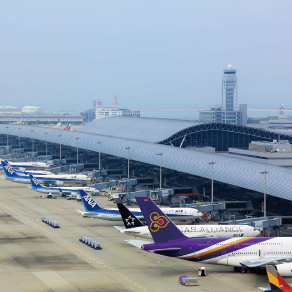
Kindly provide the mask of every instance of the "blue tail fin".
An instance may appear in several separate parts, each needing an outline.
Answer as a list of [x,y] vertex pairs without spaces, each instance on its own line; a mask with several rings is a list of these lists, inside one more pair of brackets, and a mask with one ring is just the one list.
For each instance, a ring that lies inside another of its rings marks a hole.
[[11,178],[21,177],[15,172],[15,169],[8,163],[6,162],[8,161],[1,161],[1,164],[3,169],[6,176],[6,177]]
[[39,183],[37,179],[31,175],[29,175],[30,180],[32,188],[35,189],[43,188],[43,186]]
[[159,243],[166,242],[172,240],[187,238],[182,233],[164,213],[154,204],[150,198],[144,197],[136,197],[137,202],[147,223],[148,227],[155,242],[155,243]]
[[86,211],[88,212],[92,212],[104,210],[94,201],[96,200],[93,200],[89,194],[88,194],[83,190],[79,190],[79,193],[83,204]]

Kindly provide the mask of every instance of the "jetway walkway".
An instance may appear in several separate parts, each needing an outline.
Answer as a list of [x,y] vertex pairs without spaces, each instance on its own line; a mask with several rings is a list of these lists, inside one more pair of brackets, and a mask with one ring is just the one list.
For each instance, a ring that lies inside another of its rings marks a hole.
[[[242,219],[236,220],[235,215],[230,215],[229,221],[223,222],[219,222],[220,225],[232,225],[236,224],[236,225],[240,224],[253,226],[255,228],[261,230],[267,230],[267,235],[270,236],[270,230],[272,227],[275,231],[277,236],[279,236],[279,231],[280,227],[292,227],[292,216],[267,216],[266,218],[262,217],[248,217],[244,219]],[[232,221],[232,217],[234,218]]]

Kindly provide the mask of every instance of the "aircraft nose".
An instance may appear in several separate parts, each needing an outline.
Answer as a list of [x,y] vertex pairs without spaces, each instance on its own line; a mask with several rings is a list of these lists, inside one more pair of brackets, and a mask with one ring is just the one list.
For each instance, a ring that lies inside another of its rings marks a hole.
[[259,231],[261,230],[255,230],[254,232],[255,236],[259,236],[261,232]]

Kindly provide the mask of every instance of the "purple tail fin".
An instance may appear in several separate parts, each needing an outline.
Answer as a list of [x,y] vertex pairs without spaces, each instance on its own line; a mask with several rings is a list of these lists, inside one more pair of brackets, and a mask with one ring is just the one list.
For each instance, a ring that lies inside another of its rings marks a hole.
[[187,238],[182,233],[164,213],[154,204],[150,198],[144,197],[136,197],[137,202],[147,223],[148,227],[155,242],[155,243],[159,243],[166,242],[172,240]]

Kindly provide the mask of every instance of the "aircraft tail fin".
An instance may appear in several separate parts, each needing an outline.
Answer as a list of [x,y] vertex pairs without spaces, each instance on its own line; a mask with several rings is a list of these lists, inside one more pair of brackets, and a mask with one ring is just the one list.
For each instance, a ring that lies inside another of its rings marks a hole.
[[272,291],[289,291],[286,289],[291,289],[291,288],[288,284],[283,278],[277,271],[274,266],[270,265],[267,265],[266,268],[267,273],[269,281],[271,288]]
[[126,229],[132,228],[134,227],[138,227],[145,226],[128,208],[121,203],[117,203],[118,208],[120,212],[122,219]]
[[92,197],[83,190],[79,190],[79,193],[83,204],[86,211],[88,212],[92,212],[99,211],[103,210],[96,202]]
[[154,204],[150,198],[144,197],[136,197],[137,202],[147,223],[148,227],[155,242],[155,243],[159,243],[166,242],[172,240],[187,238],[160,209]]
[[32,189],[43,188],[43,187],[34,176],[30,174],[29,176],[32,188]]
[[1,161],[1,164],[3,169],[6,176],[6,177],[11,178],[15,178],[20,177],[16,172],[14,168],[6,161]]
[[72,125],[71,124],[67,124],[69,125],[64,129],[66,130],[70,130]]
[[60,129],[61,123],[60,121],[58,124],[57,122],[57,126],[56,124],[54,128],[59,129]]

